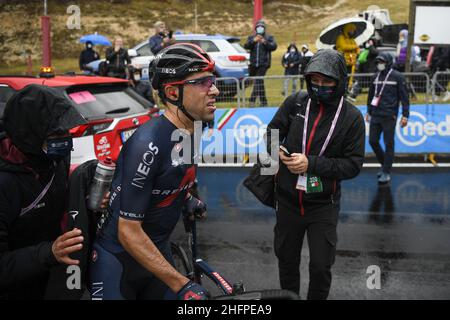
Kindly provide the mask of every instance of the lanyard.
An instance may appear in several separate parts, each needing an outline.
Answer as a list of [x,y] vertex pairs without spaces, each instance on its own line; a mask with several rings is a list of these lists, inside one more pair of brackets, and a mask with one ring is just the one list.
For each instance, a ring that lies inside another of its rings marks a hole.
[[[322,156],[326,149],[330,141],[332,135],[335,129],[343,104],[343,97],[341,97],[341,100],[337,111],[332,122],[331,128],[319,154],[319,157]],[[302,149],[302,153],[306,155],[306,140],[308,124],[309,114],[310,109],[311,99],[309,99],[307,105],[305,117],[303,134]]]
[[375,80],[375,96],[381,96],[390,75],[393,70],[394,69],[390,69],[390,70],[387,75],[383,82],[383,84],[381,90],[379,94],[377,94],[378,88],[378,83],[379,77],[381,73],[382,72],[378,73],[377,78]]
[[39,195],[28,207],[24,208],[22,208],[20,215],[21,216],[25,214],[34,208],[38,203],[45,195],[50,187],[54,179],[55,175],[54,173],[52,177],[52,178],[43,190]]

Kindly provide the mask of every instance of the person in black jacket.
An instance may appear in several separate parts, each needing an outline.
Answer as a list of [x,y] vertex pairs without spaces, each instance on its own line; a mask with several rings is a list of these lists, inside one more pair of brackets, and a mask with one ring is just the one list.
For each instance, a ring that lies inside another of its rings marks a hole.
[[107,76],[120,78],[127,79],[127,68],[130,63],[131,65],[131,60],[126,49],[123,48],[123,42],[122,38],[118,37],[114,41],[112,46],[106,50],[106,59],[108,64],[107,67]]
[[[271,65],[271,52],[276,50],[277,45],[272,35],[266,34],[266,25],[264,21],[260,19],[255,26],[255,34],[249,36],[245,45],[244,46],[245,49],[250,50],[250,56],[249,75],[254,76],[261,77],[265,76],[267,71]],[[268,106],[263,79],[256,79],[250,99],[250,104],[254,104],[258,96],[259,98],[261,106]]]
[[5,133],[0,141],[0,297],[12,299],[42,299],[45,294],[50,269],[59,264],[75,265],[80,262],[68,256],[82,248],[83,237],[80,230],[76,229],[61,235],[60,228],[61,219],[67,208],[67,188],[72,140],[69,129],[87,122],[64,97],[57,90],[37,85],[30,85],[14,94],[8,101],[4,113],[4,125]]
[[134,91],[149,102],[150,102],[152,108],[155,106],[155,102],[151,85],[149,81],[142,81],[141,78],[141,69],[133,68],[135,67],[130,67],[130,80],[129,78],[130,85],[133,91]]
[[88,66],[89,63],[93,61],[97,60],[100,58],[98,53],[93,49],[93,44],[91,41],[87,41],[86,44],[86,49],[81,52],[79,59],[79,66],[80,70],[89,72],[90,73],[94,71],[92,67]]
[[[392,56],[387,53],[382,53],[376,57],[378,73],[372,78],[367,101],[368,111],[366,115],[366,121],[370,122],[369,142],[378,160],[383,169],[378,173],[378,183],[383,184],[390,182],[390,173],[394,158],[394,144],[395,130],[399,109],[400,101],[402,105],[402,117],[400,121],[401,127],[405,127],[408,123],[409,111],[409,97],[405,78],[401,73],[392,68],[393,60]],[[379,141],[382,132],[385,146],[385,152],[381,147]]]
[[[290,76],[295,75],[299,75],[300,73],[299,67],[301,62],[301,55],[296,47],[295,43],[291,43],[287,48],[287,52],[283,55],[282,60],[282,64],[285,69],[285,74]],[[297,79],[291,79],[285,79],[284,84],[284,90],[283,95],[288,95],[288,83],[292,80],[292,93],[296,93],[297,83]]]
[[[280,283],[282,289],[290,290],[298,294],[300,289],[300,274],[299,269],[304,235],[307,233],[310,256],[308,299],[327,299],[331,283],[331,267],[334,263],[337,239],[337,226],[341,194],[340,181],[353,178],[359,174],[364,160],[365,134],[364,118],[358,109],[344,99],[347,79],[346,63],[342,54],[334,50],[320,50],[312,58],[305,71],[307,90],[307,94],[302,92],[289,96],[283,103],[267,127],[268,150],[273,150],[279,142],[290,152],[289,156],[280,151],[279,156],[281,161],[276,178],[275,204],[276,212],[276,225],[274,231],[274,250],[278,260]],[[279,140],[272,139],[272,130],[278,130]]]

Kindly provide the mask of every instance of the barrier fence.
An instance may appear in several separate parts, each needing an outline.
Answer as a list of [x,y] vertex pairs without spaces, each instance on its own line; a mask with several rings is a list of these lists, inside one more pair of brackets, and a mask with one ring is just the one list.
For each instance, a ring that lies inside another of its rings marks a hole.
[[[218,78],[216,83],[221,93],[217,99],[219,107],[230,107],[234,108],[249,107],[271,107],[280,106],[287,96],[301,89],[306,90],[306,84],[303,76],[299,75],[297,76],[276,76],[254,77],[245,77],[240,81],[236,78]],[[403,73],[406,81],[411,104],[443,103],[450,100],[449,84],[450,82],[450,72],[436,72],[431,79],[427,73],[412,72],[408,73]],[[348,97],[355,105],[366,105],[367,101],[369,88],[372,80],[373,74],[352,74],[352,86],[348,88]]]

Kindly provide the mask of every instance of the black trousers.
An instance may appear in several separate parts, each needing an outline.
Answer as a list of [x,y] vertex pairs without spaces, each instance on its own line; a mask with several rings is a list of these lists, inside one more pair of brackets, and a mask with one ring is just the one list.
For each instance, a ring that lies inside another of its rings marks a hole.
[[[369,143],[371,146],[376,156],[378,161],[382,166],[382,172],[389,174],[391,170],[394,159],[394,140],[395,136],[396,116],[382,118],[372,117],[370,123]],[[383,150],[379,142],[381,134],[382,132],[385,146],[385,150]]]
[[[268,103],[267,100],[265,89],[264,80],[262,79],[256,79],[255,81],[250,99],[250,103],[254,103],[255,102],[257,97],[259,97],[261,106],[267,106]],[[268,69],[266,66],[255,67],[251,66],[249,68],[249,72],[250,76],[260,77],[265,76]]]
[[339,210],[339,204],[334,204],[326,205],[312,212],[306,211],[304,216],[301,216],[300,210],[295,210],[279,203],[277,213],[277,220],[274,232],[274,249],[278,260],[280,284],[282,289],[289,290],[298,294],[300,290],[300,273],[301,251],[305,232],[307,236],[310,254],[309,273],[310,280],[307,299],[326,299],[329,293],[332,277],[331,272],[331,268],[335,260],[337,237],[337,225]]

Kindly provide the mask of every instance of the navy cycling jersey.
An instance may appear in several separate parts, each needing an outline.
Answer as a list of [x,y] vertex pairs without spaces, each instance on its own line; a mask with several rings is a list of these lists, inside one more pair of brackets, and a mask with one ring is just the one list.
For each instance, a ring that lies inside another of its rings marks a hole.
[[[186,133],[178,137],[177,141],[172,141],[171,137],[177,127],[164,116],[160,116],[149,121],[140,127],[136,131],[124,145],[119,156],[111,188],[111,195],[106,222],[101,227],[97,239],[105,246],[111,248],[121,248],[118,238],[118,225],[119,217],[131,220],[142,221],[142,229],[159,248],[166,243],[180,217],[182,207],[188,191],[194,183],[197,169],[192,151],[194,147],[193,137]],[[189,151],[182,147],[187,140],[190,146]]]

